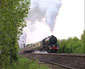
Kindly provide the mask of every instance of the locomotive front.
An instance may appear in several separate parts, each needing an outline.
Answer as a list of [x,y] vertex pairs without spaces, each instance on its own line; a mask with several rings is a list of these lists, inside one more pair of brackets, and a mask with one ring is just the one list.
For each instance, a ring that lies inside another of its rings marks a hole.
[[42,43],[43,41],[43,48],[49,53],[57,53],[57,51],[59,48],[57,41],[57,38],[53,35],[50,36],[44,39],[43,39]]

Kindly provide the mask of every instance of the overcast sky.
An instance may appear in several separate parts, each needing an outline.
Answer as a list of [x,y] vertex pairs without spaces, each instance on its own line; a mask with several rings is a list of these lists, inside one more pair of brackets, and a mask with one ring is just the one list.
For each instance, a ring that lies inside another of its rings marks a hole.
[[83,25],[85,25],[84,22],[84,0],[62,0],[62,7],[60,8],[59,15],[57,16],[55,28],[54,33],[59,39],[67,39],[67,38],[76,36],[76,37],[80,38],[81,35],[83,31],[85,26]]

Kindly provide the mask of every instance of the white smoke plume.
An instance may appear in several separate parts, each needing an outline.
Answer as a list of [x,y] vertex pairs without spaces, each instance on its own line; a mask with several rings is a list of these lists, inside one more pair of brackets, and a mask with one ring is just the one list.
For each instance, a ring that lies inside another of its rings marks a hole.
[[61,7],[61,0],[30,0],[30,8],[29,13],[26,19],[25,17],[26,22],[27,20],[27,28],[26,26],[23,30],[23,33],[20,38],[19,43],[20,46],[23,46],[25,43],[26,45],[30,43],[34,43],[39,41],[48,36],[49,35],[53,34],[51,33],[54,29],[56,16],[58,15],[59,8]]
[[35,23],[36,20],[42,21],[43,17],[44,19],[45,17],[46,23],[50,28],[51,31],[53,31],[55,25],[55,21],[56,17],[58,14],[59,9],[61,6],[61,0],[31,0],[30,10],[27,18],[25,18],[31,22],[31,23]]

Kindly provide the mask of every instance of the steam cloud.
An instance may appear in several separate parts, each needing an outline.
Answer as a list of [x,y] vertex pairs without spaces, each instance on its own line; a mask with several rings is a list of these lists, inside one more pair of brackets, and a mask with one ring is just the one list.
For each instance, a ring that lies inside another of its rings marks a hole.
[[38,41],[41,40],[52,33],[50,32],[54,30],[56,15],[57,17],[59,9],[61,6],[61,0],[31,0],[29,13],[27,17],[28,18],[25,18],[27,22],[27,28],[26,26],[23,30],[23,34],[20,36],[19,45],[22,46],[23,46],[23,44],[33,43]]
[[59,9],[61,6],[61,0],[31,0],[30,10],[28,15],[27,20],[28,20],[32,23],[35,23],[36,20],[42,21],[42,20],[45,16],[46,22],[46,23],[50,28],[51,31],[53,31],[55,23],[56,15],[57,17]]

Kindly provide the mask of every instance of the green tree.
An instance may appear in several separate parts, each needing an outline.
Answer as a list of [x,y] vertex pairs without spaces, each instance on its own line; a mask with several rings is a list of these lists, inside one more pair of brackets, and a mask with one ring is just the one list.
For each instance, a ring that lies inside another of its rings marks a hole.
[[71,37],[67,39],[65,51],[67,52],[65,53],[71,53],[72,51],[73,39]]
[[26,17],[28,13],[29,1],[30,0],[0,0],[0,53],[1,51],[0,58],[0,67],[2,67],[3,69],[4,65],[10,64],[8,63],[12,63],[18,60],[18,55],[17,57],[18,51],[18,45],[17,41],[19,36],[21,33],[22,28],[26,25],[25,24],[24,17]]
[[70,53],[78,53],[77,49],[80,48],[80,40],[76,37],[73,38],[72,48],[72,52]]
[[85,53],[85,30],[84,30],[82,35],[81,36],[81,50],[80,48],[81,52],[81,53]]
[[61,53],[65,53],[66,51],[65,50],[66,46],[66,42],[68,42],[64,39],[62,40],[58,40],[59,48],[58,52]]
[[81,39],[76,38],[78,37],[71,38],[71,37],[66,40],[65,39],[63,40],[58,40],[60,47],[58,52],[61,53],[84,53],[85,55],[85,31],[84,29],[82,36],[81,34]]

